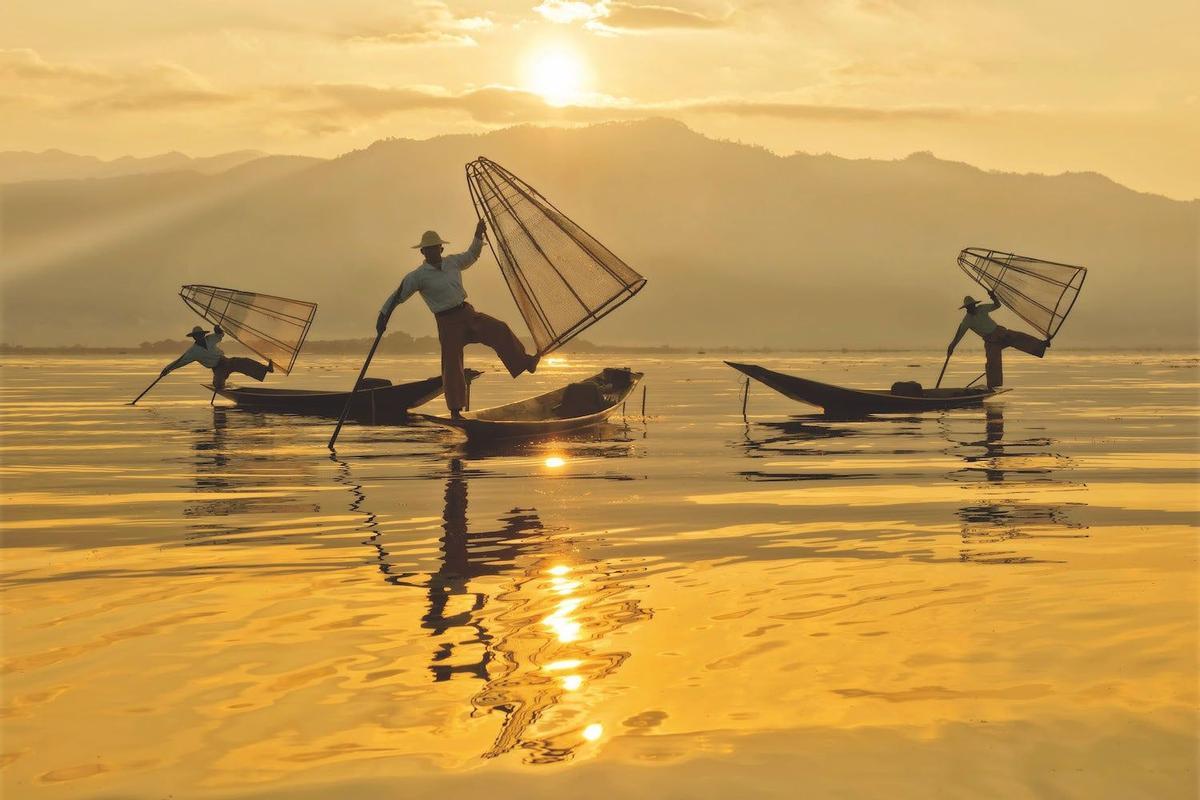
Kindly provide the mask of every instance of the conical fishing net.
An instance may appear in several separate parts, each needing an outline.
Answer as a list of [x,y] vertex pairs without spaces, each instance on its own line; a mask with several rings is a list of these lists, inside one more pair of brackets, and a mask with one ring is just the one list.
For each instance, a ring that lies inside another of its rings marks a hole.
[[258,355],[273,362],[277,370],[286,373],[290,372],[315,316],[317,305],[309,302],[256,293],[203,285],[186,285],[181,288],[180,295],[184,302],[203,319],[220,326],[227,334]]
[[466,166],[467,180],[478,215],[490,225],[489,243],[540,355],[554,350],[632,297],[645,285],[645,279],[522,180],[489,159],[480,158]]
[[986,289],[994,292],[1002,304],[1014,312],[1049,340],[1056,335],[1076,300],[1086,277],[1087,271],[1084,267],[1043,260],[1025,256],[979,248],[969,248],[959,252],[958,263],[963,270]]

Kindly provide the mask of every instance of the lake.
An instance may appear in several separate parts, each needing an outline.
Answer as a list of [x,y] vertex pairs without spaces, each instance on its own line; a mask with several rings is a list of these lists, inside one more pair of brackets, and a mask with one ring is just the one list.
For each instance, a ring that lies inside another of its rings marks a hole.
[[[564,439],[477,449],[437,426],[346,426],[331,458],[328,420],[238,411],[200,388],[209,375],[194,365],[168,377],[135,407],[126,406],[168,360],[127,357],[0,357],[3,500],[2,576],[3,796],[16,798],[737,797],[1196,797],[1200,362],[1195,353],[1077,353],[1053,351],[1043,360],[1007,355],[1008,392],[982,408],[856,421],[829,421],[755,383],[742,418],[742,378],[719,359],[729,357],[835,383],[868,386],[937,378],[942,352],[565,356],[514,382],[493,359],[467,359],[487,372],[472,389],[476,408],[519,399],[614,365],[645,371],[645,417],[640,389],[612,425]],[[357,372],[357,357],[303,357],[283,387],[347,388]],[[370,373],[400,382],[437,374],[435,357],[381,358]],[[956,354],[946,382],[961,385],[983,369],[980,352]]]

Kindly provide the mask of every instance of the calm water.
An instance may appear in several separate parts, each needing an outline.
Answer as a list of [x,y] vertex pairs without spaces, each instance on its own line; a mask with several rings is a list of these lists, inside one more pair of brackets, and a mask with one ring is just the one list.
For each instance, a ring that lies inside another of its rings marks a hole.
[[[1054,351],[1045,362],[1009,357],[1010,394],[986,408],[861,422],[829,422],[755,384],[743,423],[739,376],[713,356],[570,358],[514,383],[493,364],[474,389],[475,407],[509,401],[615,364],[646,371],[648,419],[634,396],[624,422],[584,438],[481,451],[463,449],[451,433],[428,427],[346,427],[335,458],[324,448],[329,422],[209,407],[199,368],[172,376],[134,408],[124,406],[161,366],[147,359],[3,359],[3,794],[9,798],[358,797],[1195,797],[1197,782],[1197,469],[1200,375],[1195,355],[1075,355]],[[799,374],[862,386],[936,377],[941,354],[836,354],[756,359]],[[354,380],[355,358],[307,358],[284,386],[344,387]],[[434,359],[383,359],[371,373],[406,380],[435,374]],[[976,352],[960,358],[959,379],[981,371]]]

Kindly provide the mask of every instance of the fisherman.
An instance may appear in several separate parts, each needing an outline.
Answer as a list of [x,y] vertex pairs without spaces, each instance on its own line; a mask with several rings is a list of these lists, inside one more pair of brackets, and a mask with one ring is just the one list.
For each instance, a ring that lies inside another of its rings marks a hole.
[[983,339],[986,357],[986,378],[988,388],[997,388],[1003,384],[1002,351],[1008,347],[1013,347],[1031,355],[1041,358],[1050,346],[1050,339],[1040,340],[1024,332],[1011,330],[999,325],[990,318],[989,314],[1001,307],[994,291],[988,291],[992,304],[982,305],[971,296],[964,297],[962,308],[965,312],[963,319],[947,351],[948,359],[968,329],[972,330]]
[[197,324],[188,335],[195,341],[180,357],[162,369],[160,377],[194,361],[213,370],[213,388],[219,390],[223,388],[229,375],[235,372],[249,376],[261,382],[268,373],[274,372],[274,365],[271,360],[265,365],[250,358],[225,356],[218,344],[224,337],[224,332],[219,325],[215,326],[214,331],[210,334]]
[[470,343],[482,343],[494,349],[514,379],[524,372],[535,372],[540,356],[528,354],[519,339],[504,322],[476,311],[466,299],[461,273],[475,263],[482,251],[485,222],[480,220],[469,248],[461,254],[443,256],[445,241],[433,230],[426,231],[414,249],[419,249],[426,260],[405,276],[399,286],[386,300],[377,319],[376,332],[382,337],[394,308],[418,291],[435,316],[441,348],[441,360],[445,399],[452,418],[460,418],[466,401],[466,383],[463,370],[464,347]]

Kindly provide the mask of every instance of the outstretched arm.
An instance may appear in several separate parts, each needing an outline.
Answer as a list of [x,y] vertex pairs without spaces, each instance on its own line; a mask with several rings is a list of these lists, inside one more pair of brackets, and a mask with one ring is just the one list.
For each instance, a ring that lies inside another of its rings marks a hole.
[[486,229],[486,223],[481,219],[477,224],[473,240],[468,250],[462,253],[447,257],[446,260],[452,260],[453,264],[460,270],[465,270],[475,263],[481,255],[483,243],[483,235]]
[[185,353],[162,369],[159,376],[164,376],[170,372],[184,366],[194,360],[189,351]]
[[958,328],[955,335],[947,349],[947,355],[949,356],[954,350],[964,335],[968,327],[965,318]]
[[994,290],[995,289],[988,289],[988,294],[992,302],[991,304],[978,306],[980,311],[989,312],[997,310],[1002,307],[1002,306]]
[[376,327],[377,333],[381,336],[385,331],[390,317],[397,305],[403,303],[416,292],[419,286],[415,273],[411,273],[403,279],[400,285],[387,299],[381,309],[377,318]]

